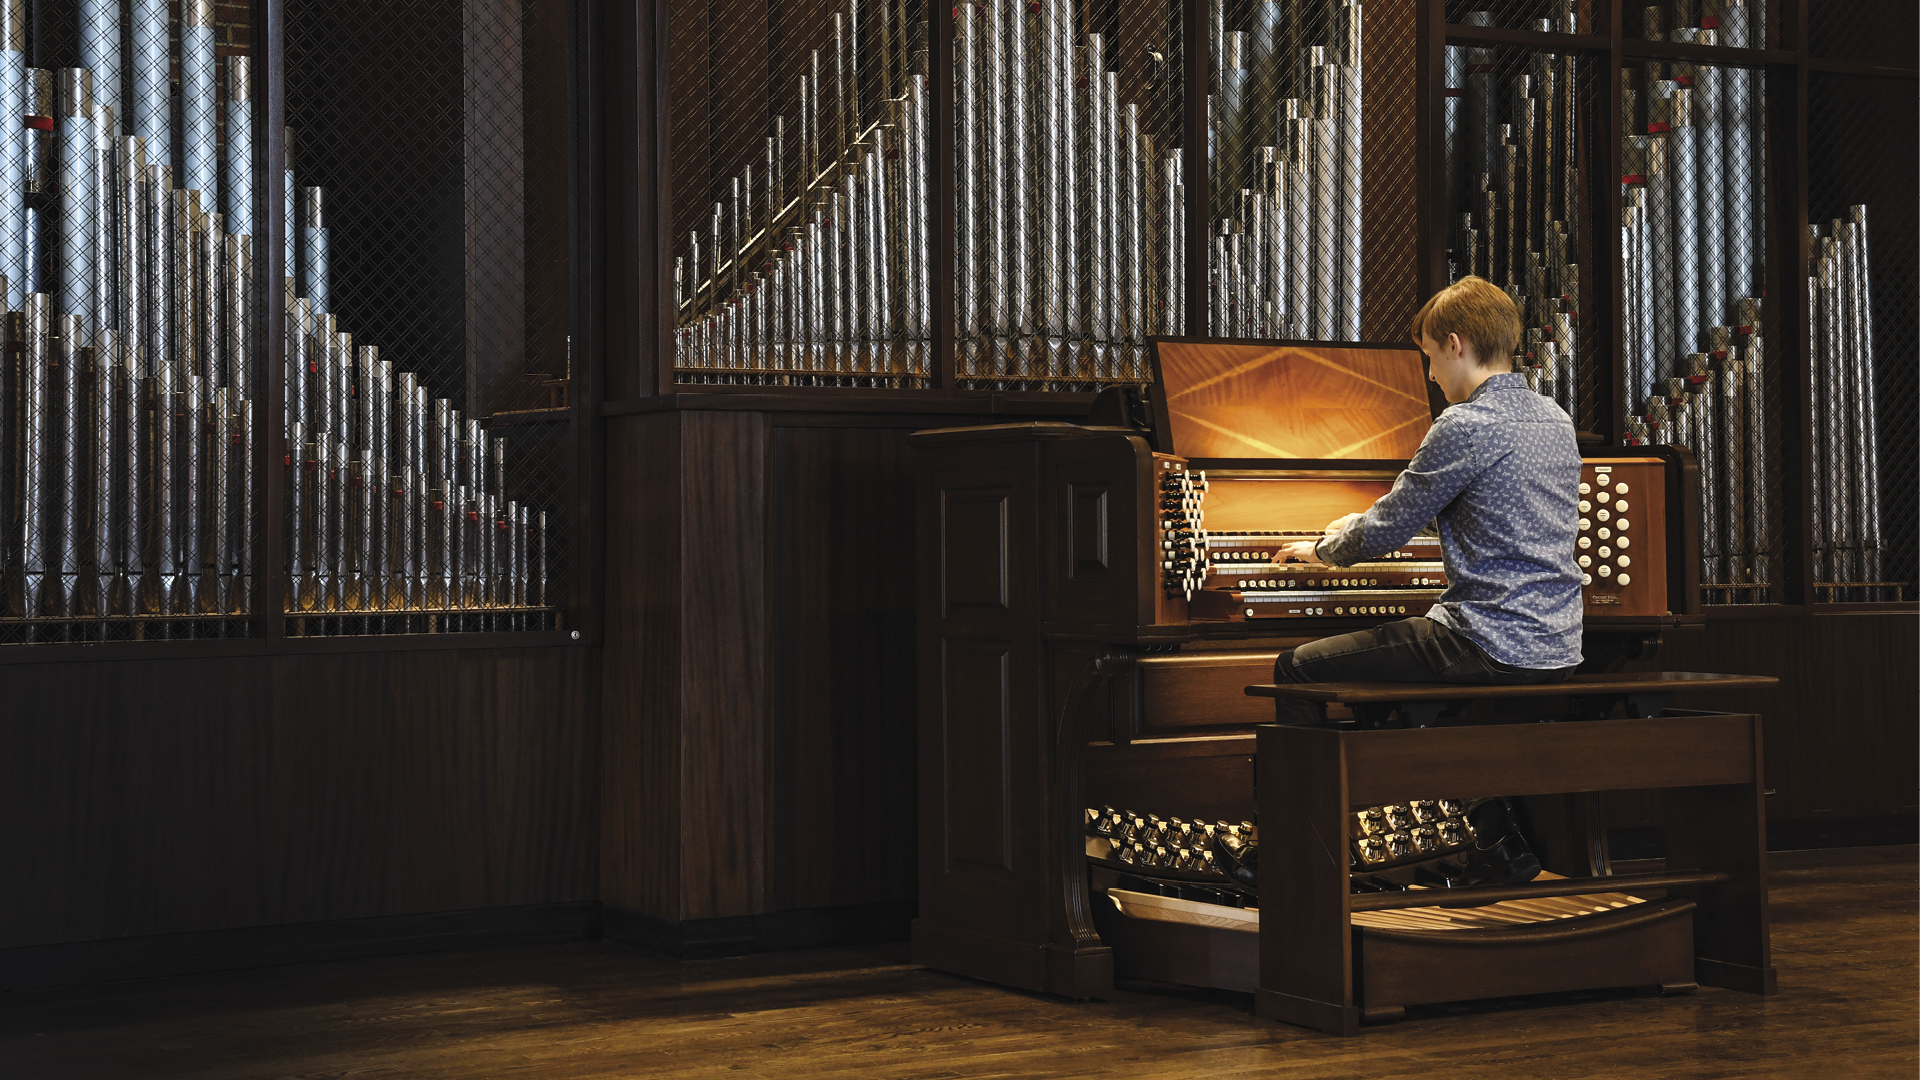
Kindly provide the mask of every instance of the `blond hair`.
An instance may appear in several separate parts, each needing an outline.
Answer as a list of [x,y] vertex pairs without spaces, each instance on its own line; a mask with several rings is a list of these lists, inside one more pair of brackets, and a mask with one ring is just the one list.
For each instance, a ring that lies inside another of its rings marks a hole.
[[1478,364],[1484,367],[1508,367],[1520,341],[1522,330],[1520,318],[1514,303],[1507,293],[1484,278],[1468,275],[1437,293],[1422,306],[1412,319],[1411,332],[1417,342],[1425,335],[1442,344],[1450,334],[1457,334]]

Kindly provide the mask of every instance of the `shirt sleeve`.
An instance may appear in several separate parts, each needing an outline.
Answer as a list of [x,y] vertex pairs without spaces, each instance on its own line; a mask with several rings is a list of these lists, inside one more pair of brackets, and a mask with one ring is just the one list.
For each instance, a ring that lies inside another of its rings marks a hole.
[[1343,566],[1378,557],[1403,546],[1410,538],[1436,521],[1438,514],[1460,494],[1481,470],[1475,459],[1475,430],[1466,424],[1450,423],[1444,416],[1436,421],[1406,469],[1398,476],[1391,490],[1340,532],[1317,543],[1316,555],[1329,565]]

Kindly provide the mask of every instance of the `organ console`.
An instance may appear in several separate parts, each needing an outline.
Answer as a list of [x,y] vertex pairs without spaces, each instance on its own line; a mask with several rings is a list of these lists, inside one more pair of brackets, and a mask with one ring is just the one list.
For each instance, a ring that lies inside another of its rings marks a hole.
[[[1270,705],[1242,693],[1247,684],[1268,683],[1278,653],[1319,637],[1425,613],[1448,585],[1437,537],[1423,536],[1372,562],[1337,569],[1286,560],[1281,548],[1369,505],[1388,490],[1438,414],[1419,352],[1410,347],[1168,339],[1155,341],[1151,385],[1105,391],[1086,424],[1026,423],[917,433],[921,698],[921,914],[913,934],[918,962],[999,982],[1082,997],[1105,994],[1116,971],[1252,990],[1251,959],[1219,955],[1219,940],[1156,938],[1182,906],[1251,904],[1239,859],[1256,831],[1255,726],[1272,721]],[[1674,627],[1699,626],[1697,479],[1684,449],[1583,445],[1578,558],[1585,577],[1587,671],[1613,667]],[[1351,842],[1329,837],[1351,864],[1355,889],[1408,887],[1373,872],[1458,850],[1472,831],[1454,808],[1447,776],[1432,776],[1427,805],[1352,806]],[[1577,843],[1558,852],[1561,872],[1606,874],[1604,844]],[[1407,831],[1373,829],[1368,815],[1412,815]],[[1187,959],[1144,966],[1129,959],[1171,951]],[[1168,900],[1140,900],[1143,880]]]

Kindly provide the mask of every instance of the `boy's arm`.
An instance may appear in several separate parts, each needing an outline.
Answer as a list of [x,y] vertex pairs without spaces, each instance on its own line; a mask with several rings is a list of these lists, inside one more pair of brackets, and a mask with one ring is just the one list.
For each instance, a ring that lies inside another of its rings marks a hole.
[[1330,565],[1343,566],[1374,558],[1399,548],[1418,532],[1434,523],[1439,513],[1479,474],[1473,429],[1443,417],[1437,420],[1406,470],[1397,478],[1392,489],[1364,514],[1348,523],[1340,532],[1319,542],[1315,549],[1317,557]]

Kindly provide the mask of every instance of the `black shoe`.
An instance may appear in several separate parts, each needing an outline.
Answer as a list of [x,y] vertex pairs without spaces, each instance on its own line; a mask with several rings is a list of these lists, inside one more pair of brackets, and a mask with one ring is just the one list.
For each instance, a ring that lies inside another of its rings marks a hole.
[[1222,836],[1217,835],[1212,839],[1216,863],[1230,881],[1251,893],[1257,894],[1258,884],[1258,848],[1256,844],[1244,843],[1236,847],[1228,845]]
[[1518,884],[1532,881],[1543,868],[1520,829],[1510,801],[1506,797],[1476,800],[1467,810],[1467,818],[1474,831],[1474,845],[1466,854],[1467,884]]

